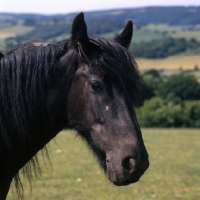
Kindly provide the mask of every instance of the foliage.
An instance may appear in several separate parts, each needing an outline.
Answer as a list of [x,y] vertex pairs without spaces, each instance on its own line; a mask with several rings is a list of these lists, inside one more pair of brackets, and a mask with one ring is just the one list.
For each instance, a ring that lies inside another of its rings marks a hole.
[[164,81],[160,83],[157,89],[158,96],[160,96],[163,98],[167,98],[168,94],[172,94],[182,100],[196,100],[200,99],[200,85],[194,76],[190,75],[179,74],[181,75],[176,75],[169,77],[167,81]]
[[[181,100],[199,100],[200,98],[200,84],[195,76],[183,72],[183,73],[178,74],[169,76],[169,77],[163,75],[162,71],[152,70],[146,70],[141,76],[141,86],[144,100],[150,99],[152,97],[156,96],[160,97],[164,99],[168,99],[170,101],[174,101],[172,100],[178,98]],[[194,72],[196,71],[194,68]]]
[[141,81],[142,79],[142,85],[143,97],[145,101],[143,106],[141,110],[142,115],[139,115],[139,121],[141,126],[148,127],[200,127],[200,84],[194,76],[182,74],[176,75],[169,77],[165,77],[156,70],[148,70],[142,74]]
[[141,126],[148,127],[196,127],[200,128],[200,105],[198,101],[182,101],[179,99],[177,99],[173,101],[163,100],[162,98],[158,97],[154,97],[149,100],[145,101],[144,105],[141,109],[141,111],[142,115],[139,115],[139,119],[138,119]]
[[161,82],[162,80],[157,70],[152,70],[154,69],[145,71],[141,77],[141,83],[142,93],[143,99],[149,99],[154,96],[156,95],[156,91],[158,86]]

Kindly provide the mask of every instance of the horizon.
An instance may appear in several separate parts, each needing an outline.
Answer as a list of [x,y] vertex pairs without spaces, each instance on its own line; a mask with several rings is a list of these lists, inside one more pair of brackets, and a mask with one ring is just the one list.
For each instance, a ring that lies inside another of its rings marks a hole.
[[166,2],[160,2],[160,0],[151,0],[151,2],[148,0],[142,0],[135,2],[132,0],[124,0],[123,2],[120,0],[116,0],[114,3],[110,1],[106,0],[84,0],[84,2],[81,0],[73,0],[73,2],[67,2],[63,0],[36,0],[32,1],[22,0],[0,0],[0,13],[28,14],[49,15],[59,15],[76,13],[81,12],[96,12],[109,10],[130,9],[135,9],[147,7],[168,7],[166,6],[175,7],[199,7],[200,3],[195,0],[169,0]]
[[12,12],[0,11],[0,14],[9,14],[24,15],[22,14],[29,15],[43,15],[47,16],[60,15],[66,15],[75,14],[81,12],[86,13],[99,12],[119,10],[123,10],[138,9],[144,8],[159,7],[186,7],[184,8],[191,7],[200,7],[200,5],[191,5],[187,6],[183,5],[146,5],[148,6],[131,7],[114,8],[100,9],[89,10],[81,11],[81,10],[79,11],[75,11],[63,13],[48,13],[26,12],[14,12],[14,11]]

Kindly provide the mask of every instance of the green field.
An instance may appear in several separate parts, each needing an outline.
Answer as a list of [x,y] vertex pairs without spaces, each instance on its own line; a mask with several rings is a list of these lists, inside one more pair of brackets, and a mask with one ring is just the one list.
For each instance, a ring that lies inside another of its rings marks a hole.
[[[87,149],[85,144],[76,136],[73,131],[63,131],[50,143],[52,168],[43,167],[43,175],[41,179],[36,180],[31,195],[29,186],[25,186],[25,200],[107,200],[148,200],[152,199],[167,200],[181,199],[182,200],[195,200],[199,199],[200,191],[200,129],[143,129],[143,135],[150,157],[151,166],[138,183],[123,187],[117,187],[112,185],[105,177],[102,171],[99,167],[91,152]],[[16,199],[10,191],[7,199],[12,200]]]
[[[167,36],[177,38],[184,38],[188,40],[194,38],[199,41],[200,39],[200,31],[198,27],[193,27],[191,30],[191,27],[187,26],[170,26],[166,24],[149,24],[145,26],[140,30],[144,32],[144,31],[148,33],[149,32],[159,35],[160,37]],[[158,39],[157,37],[156,39]]]

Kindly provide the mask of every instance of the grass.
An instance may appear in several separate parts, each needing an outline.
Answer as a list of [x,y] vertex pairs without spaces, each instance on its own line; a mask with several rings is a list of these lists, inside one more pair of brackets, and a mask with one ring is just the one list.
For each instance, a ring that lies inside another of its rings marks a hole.
[[[75,138],[74,131],[62,131],[56,138],[56,144],[54,140],[50,143],[52,158],[52,170],[47,170],[44,166],[43,178],[36,181],[31,195],[28,185],[25,189],[25,200],[89,200],[93,199],[100,200],[132,200],[145,200],[156,199],[169,200],[174,199],[189,200],[194,200],[199,199],[200,189],[199,185],[200,175],[200,129],[143,129],[143,135],[150,157],[151,166],[138,183],[123,187],[117,187],[112,185],[105,177],[103,173],[100,169],[96,161],[86,148],[84,143],[79,138]],[[8,196],[8,200],[16,200],[11,191]]]

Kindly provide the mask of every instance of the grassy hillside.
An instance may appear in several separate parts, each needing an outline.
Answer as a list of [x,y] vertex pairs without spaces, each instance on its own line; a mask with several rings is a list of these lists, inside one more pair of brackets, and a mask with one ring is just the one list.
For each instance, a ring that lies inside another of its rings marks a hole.
[[[44,166],[42,179],[36,180],[33,189],[31,196],[30,193],[30,188],[25,185],[25,199],[30,200],[34,200],[38,199],[45,200],[89,200],[93,199],[100,200],[125,200],[158,199],[167,200],[171,199],[192,200],[198,200],[200,192],[199,182],[200,176],[200,162],[198,162],[200,155],[200,130],[196,129],[143,129],[143,134],[150,158],[150,167],[138,183],[124,187],[117,187],[112,185],[105,177],[91,153],[87,149],[85,145],[79,138],[75,138],[74,131],[63,131],[56,137],[56,141],[50,143],[52,158],[52,168],[48,165],[49,171]],[[17,199],[10,192],[7,200],[12,200]]]
[[[121,32],[127,20],[132,19],[135,26],[133,41],[134,43],[147,42],[154,40],[161,40],[166,37],[179,38],[183,38],[187,40],[195,39],[195,40],[200,42],[200,7],[144,7],[146,8],[110,10],[106,11],[86,12],[85,17],[88,27],[89,34],[98,34],[112,37]],[[16,44],[36,38],[42,39],[46,42],[55,42],[67,37],[70,35],[71,25],[73,18],[77,13],[62,15],[53,15],[45,16],[41,15],[25,14],[0,13],[0,51],[5,52],[7,47]],[[185,54],[200,54],[200,43],[198,43],[199,48],[185,51]]]
[[152,41],[148,39],[150,38],[149,37],[152,39],[160,39],[164,37],[183,38],[189,40],[193,38],[194,38],[199,41],[200,41],[200,27],[196,25],[197,26],[181,25],[172,25],[174,26],[167,24],[146,24],[148,25],[141,26],[141,28],[140,29],[135,31],[135,34],[133,38],[134,40],[134,42],[145,41]]

